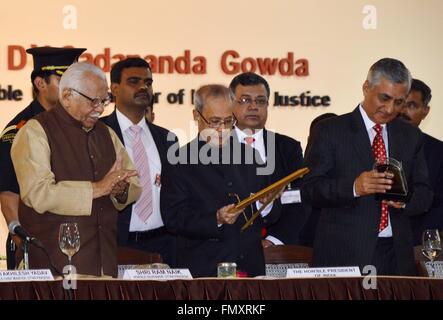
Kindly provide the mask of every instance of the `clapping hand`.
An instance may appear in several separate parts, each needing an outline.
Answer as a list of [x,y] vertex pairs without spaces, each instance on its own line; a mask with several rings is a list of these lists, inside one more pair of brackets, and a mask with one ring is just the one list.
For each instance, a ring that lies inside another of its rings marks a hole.
[[127,189],[129,182],[130,177],[137,176],[137,170],[132,170],[122,169],[122,161],[120,156],[118,156],[114,164],[105,176],[100,181],[93,183],[93,197],[94,199],[98,198],[102,196],[111,195],[117,197],[123,195]]

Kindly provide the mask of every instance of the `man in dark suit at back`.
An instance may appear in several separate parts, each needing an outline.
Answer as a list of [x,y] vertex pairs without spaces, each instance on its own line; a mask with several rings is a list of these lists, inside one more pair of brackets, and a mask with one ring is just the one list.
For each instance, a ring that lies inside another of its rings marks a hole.
[[136,167],[143,190],[139,200],[119,214],[118,225],[118,245],[161,254],[164,262],[170,265],[175,265],[176,247],[176,237],[168,232],[165,227],[160,212],[160,205],[159,201],[161,185],[161,176],[170,166],[167,157],[168,150],[174,143],[178,143],[175,135],[163,128],[153,124],[145,119],[146,108],[150,105],[153,98],[152,80],[152,72],[148,63],[140,58],[129,58],[115,64],[111,71],[111,88],[115,101],[116,109],[108,116],[101,119],[115,131],[127,150]]
[[[306,222],[303,226],[300,232],[300,244],[304,246],[313,247],[314,240],[315,236],[315,232],[318,222],[320,215],[321,209],[305,205],[304,207],[308,217]],[[335,117],[338,115],[334,113],[323,113],[312,120],[309,130],[309,135],[307,141],[307,145],[305,150],[305,154],[306,154],[311,145],[311,138],[319,122],[329,118]]]
[[[414,241],[414,245],[418,245],[422,243],[422,234],[425,229],[443,229],[443,142],[427,134],[424,134],[424,151],[429,173],[430,184],[434,192],[434,196],[431,208],[423,215],[412,218],[412,224]],[[400,115],[401,118],[406,120],[414,126],[418,128],[420,124],[426,117],[430,110],[429,104],[432,97],[430,88],[422,81],[417,79],[413,79],[411,89],[407,98],[405,107]]]
[[[411,75],[402,62],[389,58],[384,58],[373,64],[363,85],[364,100],[353,112],[319,122],[312,138],[312,143],[306,155],[306,162],[311,171],[305,178],[302,194],[311,205],[322,209],[315,240],[313,261],[315,266],[344,266],[357,265],[362,269],[369,264],[375,266],[378,275],[411,275],[416,274],[413,251],[412,234],[409,217],[426,211],[432,202],[432,192],[428,183],[428,173],[423,151],[423,135],[421,131],[396,118],[403,106],[411,85]],[[374,163],[387,157],[391,157],[401,161],[409,187],[410,197],[407,202],[379,200],[374,194],[390,191],[393,174],[373,170]]]
[[[265,124],[267,120],[270,89],[268,82],[258,74],[247,72],[235,76],[229,85],[231,98],[234,102],[234,114],[237,120],[235,128],[235,134],[240,143],[248,144],[259,152],[261,159],[268,164],[266,168],[272,171],[275,181],[303,167],[303,155],[301,146],[299,142],[287,136],[267,130]],[[288,186],[280,199],[282,203],[282,211],[279,220],[274,224],[269,226],[263,234],[265,238],[262,242],[264,247],[286,244],[299,244],[300,231],[307,218],[301,202],[300,191],[301,179],[294,181]]]

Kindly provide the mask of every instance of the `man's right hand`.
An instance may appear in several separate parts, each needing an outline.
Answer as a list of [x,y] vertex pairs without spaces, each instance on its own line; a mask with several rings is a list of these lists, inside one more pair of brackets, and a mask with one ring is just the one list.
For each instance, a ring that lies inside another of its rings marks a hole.
[[219,209],[216,214],[217,220],[217,224],[221,225],[222,224],[234,224],[236,221],[239,215],[243,210],[238,210],[230,212],[231,209],[235,207],[235,204],[230,204]]
[[116,161],[112,167],[104,177],[100,181],[92,183],[93,189],[93,199],[108,195],[115,191],[116,188],[121,185],[120,181],[124,181],[129,183],[129,178],[137,175],[137,171],[133,170],[121,169],[121,159],[119,156]]
[[378,193],[385,193],[386,191],[391,189],[393,174],[388,172],[378,172],[375,170],[370,171],[366,171],[360,174],[357,178],[354,183],[355,189],[355,193],[359,196],[363,196]]

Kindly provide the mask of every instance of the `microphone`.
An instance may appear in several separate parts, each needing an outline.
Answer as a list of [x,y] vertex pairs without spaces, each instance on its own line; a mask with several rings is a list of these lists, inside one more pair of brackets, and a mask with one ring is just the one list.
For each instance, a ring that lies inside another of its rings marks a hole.
[[26,241],[38,247],[43,247],[42,243],[36,238],[32,236],[21,226],[19,222],[15,220],[15,221],[10,222],[8,226],[9,231],[12,235],[16,235],[18,236],[25,241]]

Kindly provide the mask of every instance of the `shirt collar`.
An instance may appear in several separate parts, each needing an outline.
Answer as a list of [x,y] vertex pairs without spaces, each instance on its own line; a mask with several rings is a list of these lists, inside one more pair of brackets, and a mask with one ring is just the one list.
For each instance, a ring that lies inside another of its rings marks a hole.
[[[365,127],[367,131],[371,131],[376,124],[376,123],[371,120],[364,109],[361,103],[359,106],[359,108],[360,112],[364,121]],[[386,124],[381,124],[383,132],[384,131],[386,130]]]
[[[122,132],[126,132],[126,130],[128,130],[130,126],[134,125],[130,119],[116,108],[116,114],[119,125]],[[150,130],[149,129],[147,125],[144,117],[143,116],[139,123],[134,124],[140,126],[145,133]]]
[[[235,125],[235,130],[238,137],[240,143],[241,142],[242,143],[246,137],[251,137],[251,135],[248,135],[243,131],[236,126]],[[255,132],[252,136],[255,140],[256,141],[262,140],[263,138],[263,129],[259,129],[261,130],[255,131]]]

